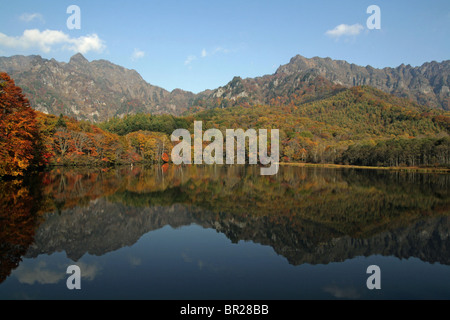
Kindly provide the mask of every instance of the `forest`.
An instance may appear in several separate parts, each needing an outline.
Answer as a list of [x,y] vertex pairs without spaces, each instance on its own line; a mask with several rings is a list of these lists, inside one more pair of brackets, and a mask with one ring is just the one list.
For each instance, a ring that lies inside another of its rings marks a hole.
[[225,129],[280,129],[280,154],[282,162],[295,162],[326,163],[392,167],[417,166],[448,167],[450,163],[450,141],[449,137],[450,127],[450,113],[417,105],[409,100],[389,95],[371,87],[365,86],[342,90],[335,90],[333,95],[317,99],[289,99],[279,97],[276,101],[290,101],[286,104],[264,105],[251,106],[246,103],[227,108],[217,107],[204,110],[178,118],[171,116],[163,116],[139,114],[126,116],[122,119],[114,118],[99,125],[104,130],[122,135],[135,130],[156,130],[169,134],[177,128],[185,128],[193,132],[193,120],[202,120],[204,129],[217,128],[225,135]]
[[280,129],[280,162],[346,164],[366,166],[401,167],[450,167],[450,113],[442,110],[426,108],[403,98],[397,97],[367,86],[329,90],[323,95],[311,94],[306,91],[316,92],[312,83],[303,94],[309,98],[301,98],[297,92],[272,99],[273,105],[250,105],[245,102],[239,103],[235,102],[226,107],[222,104],[178,117],[170,115],[134,114],[114,118],[99,124],[76,120],[62,115],[58,116],[45,114],[34,110],[20,88],[8,74],[0,73],[0,176],[21,177],[26,171],[53,166],[97,166],[104,167],[113,165],[143,163],[168,163],[173,145],[169,137],[175,129],[188,129],[192,133],[194,120],[203,121],[203,129],[216,128],[225,133],[225,129]]

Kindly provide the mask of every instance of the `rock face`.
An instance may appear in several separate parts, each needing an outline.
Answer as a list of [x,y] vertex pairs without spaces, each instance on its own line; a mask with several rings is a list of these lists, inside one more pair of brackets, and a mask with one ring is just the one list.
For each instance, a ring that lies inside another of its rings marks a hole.
[[15,56],[8,58],[0,58],[0,70],[9,73],[17,85],[21,86],[34,108],[43,112],[58,115],[62,113],[80,119],[85,119],[93,121],[102,121],[114,116],[121,116],[129,113],[146,112],[156,114],[164,113],[175,114],[180,114],[186,106],[193,94],[180,90],[175,90],[171,93],[159,87],[148,84],[136,71],[127,69],[104,60],[88,62],[81,54],[76,54],[66,63],[43,59],[39,56]]
[[363,85],[368,85],[388,93],[394,94],[400,97],[408,98],[420,104],[433,108],[450,110],[450,59],[439,63],[434,61],[425,63],[419,67],[401,65],[396,68],[390,68],[376,69],[370,66],[362,67],[345,61],[314,57],[310,59],[297,55],[287,64],[279,67],[275,74],[256,78],[247,79],[235,78],[225,86],[209,92],[201,93],[202,99],[222,98],[234,100],[240,97],[248,97],[250,101],[265,104],[270,103],[270,99],[280,96],[288,96],[304,83],[310,83],[320,78],[325,79],[325,84],[338,85],[349,87]]
[[307,58],[297,55],[287,64],[282,66],[272,75],[243,79],[236,77],[225,86],[196,94],[178,89],[171,92],[147,83],[136,71],[127,69],[105,60],[88,61],[80,54],[75,54],[68,63],[58,62],[53,59],[47,60],[35,55],[31,56],[0,57],[0,71],[6,71],[24,91],[35,109],[47,113],[58,115],[62,113],[80,119],[87,119],[95,122],[118,116],[140,112],[159,114],[165,113],[179,115],[193,106],[201,105],[206,108],[213,106],[220,99],[245,101],[251,104],[269,104],[278,97],[288,97],[303,90],[316,90],[321,87],[321,92],[331,92],[336,86],[349,87],[359,85],[369,85],[386,92],[407,98],[432,108],[450,109],[450,86],[449,82],[450,60],[439,62],[428,62],[419,67],[414,67],[402,65],[396,68],[375,69],[369,66],[364,67],[328,58]]
[[292,58],[290,63],[280,67],[275,74],[286,74],[288,75],[297,73],[301,70],[316,72],[334,83],[338,83],[347,86],[368,85],[389,93],[414,100],[421,104],[437,108],[450,109],[450,93],[449,89],[450,59],[439,63],[434,61],[425,63],[419,67],[406,66],[403,64],[395,68],[390,68],[376,69],[370,66],[363,67],[343,61],[318,58],[307,59],[301,56],[297,56]]

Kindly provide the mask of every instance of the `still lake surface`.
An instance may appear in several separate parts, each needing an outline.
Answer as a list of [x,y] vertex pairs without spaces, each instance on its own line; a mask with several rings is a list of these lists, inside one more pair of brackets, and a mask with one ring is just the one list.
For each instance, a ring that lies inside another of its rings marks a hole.
[[[284,299],[450,299],[450,175],[376,170],[309,168],[282,166],[276,176],[261,176],[257,166],[156,166],[112,169],[57,169],[26,178],[24,182],[0,181],[0,299]],[[369,276],[366,272],[369,265],[378,265],[381,271],[381,290],[369,290],[365,284]],[[67,290],[68,265],[78,265],[81,271],[81,290]]]

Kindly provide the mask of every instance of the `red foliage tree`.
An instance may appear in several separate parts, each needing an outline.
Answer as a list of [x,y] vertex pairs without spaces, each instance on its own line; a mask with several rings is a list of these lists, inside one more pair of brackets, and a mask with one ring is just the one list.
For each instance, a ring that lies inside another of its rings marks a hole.
[[6,175],[15,176],[22,175],[24,170],[28,168],[34,159],[38,138],[38,129],[35,112],[30,106],[29,102],[24,96],[20,87],[17,87],[14,82],[7,73],[0,73],[0,176]]

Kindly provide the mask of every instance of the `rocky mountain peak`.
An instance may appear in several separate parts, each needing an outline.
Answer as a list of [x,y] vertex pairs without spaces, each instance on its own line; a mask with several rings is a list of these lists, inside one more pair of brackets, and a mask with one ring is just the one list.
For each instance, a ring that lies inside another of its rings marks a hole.
[[89,63],[89,61],[80,53],[76,53],[78,54],[73,55],[70,59],[69,63],[72,64],[82,64]]
[[346,61],[320,57],[308,58],[297,54],[289,63],[280,66],[274,74],[253,78],[234,77],[228,84],[212,90],[206,90],[197,94],[180,90],[168,91],[148,83],[135,70],[130,70],[106,60],[95,60],[90,62],[80,53],[76,53],[67,64],[44,59],[39,56],[26,56],[0,57],[0,71],[6,71],[24,91],[34,109],[44,112],[58,115],[62,113],[80,120],[103,121],[112,117],[141,112],[157,114],[165,113],[180,115],[191,107],[212,108],[219,102],[223,108],[238,103],[259,104],[271,104],[280,97],[288,99],[292,94],[303,95],[305,91],[312,92],[318,91],[319,96],[325,92],[332,93],[336,86],[347,87],[366,85],[400,97],[408,98],[424,106],[450,110],[450,60],[439,62],[432,61],[417,67],[403,64],[395,68],[385,68],[381,69],[353,64]]
[[164,113],[175,114],[180,114],[187,108],[191,95],[179,93],[174,98],[168,91],[148,83],[134,70],[130,70],[106,60],[96,60],[89,62],[80,52],[70,58],[69,63],[59,62],[53,59],[49,60],[36,56],[28,56],[0,57],[0,70],[8,72],[18,86],[22,87],[24,92],[34,109],[49,114],[62,114],[82,120],[88,120],[96,122],[103,121],[115,116],[120,117],[126,114],[134,114],[140,112],[158,114]]

